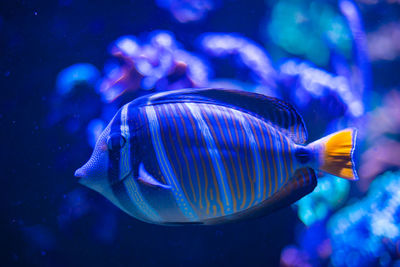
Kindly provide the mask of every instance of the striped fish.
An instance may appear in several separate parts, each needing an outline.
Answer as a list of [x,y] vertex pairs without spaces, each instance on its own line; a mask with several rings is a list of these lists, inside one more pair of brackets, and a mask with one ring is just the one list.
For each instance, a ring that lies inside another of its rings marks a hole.
[[314,169],[352,180],[357,179],[352,158],[356,133],[355,129],[346,129],[304,146],[307,138],[307,133],[301,117],[292,106],[278,99],[254,93],[219,89],[184,89],[155,94],[136,99],[121,108],[99,138],[90,160],[75,173],[81,183],[99,192],[120,208],[134,217],[147,222],[161,224],[215,224],[262,216],[282,207],[289,205],[312,191],[318,183]]

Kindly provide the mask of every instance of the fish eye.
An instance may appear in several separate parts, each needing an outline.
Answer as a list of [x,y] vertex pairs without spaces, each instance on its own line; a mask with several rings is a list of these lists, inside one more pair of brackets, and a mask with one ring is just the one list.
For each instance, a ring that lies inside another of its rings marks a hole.
[[125,145],[126,141],[126,139],[123,135],[115,133],[114,133],[110,135],[107,140],[107,146],[109,150],[113,150],[112,151],[121,149]]

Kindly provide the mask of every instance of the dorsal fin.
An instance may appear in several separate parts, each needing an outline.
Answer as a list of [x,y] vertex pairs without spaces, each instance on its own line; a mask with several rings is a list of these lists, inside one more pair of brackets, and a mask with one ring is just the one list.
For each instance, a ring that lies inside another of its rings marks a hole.
[[295,143],[302,144],[306,142],[307,138],[307,132],[302,118],[297,112],[293,106],[277,98],[266,96],[261,94],[244,91],[234,90],[207,88],[209,89],[186,89],[163,92],[140,98],[134,101],[139,105],[155,104],[171,102],[188,101],[202,102],[227,105],[236,107],[260,116],[271,123],[278,129],[292,139]]

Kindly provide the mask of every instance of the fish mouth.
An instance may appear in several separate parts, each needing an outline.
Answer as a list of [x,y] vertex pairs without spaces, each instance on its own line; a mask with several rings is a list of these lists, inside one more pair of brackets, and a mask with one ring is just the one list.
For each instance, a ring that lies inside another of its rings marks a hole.
[[82,166],[81,168],[77,169],[74,174],[74,176],[77,178],[77,182],[81,184],[84,184],[81,182],[85,179],[83,178],[86,177],[86,173],[83,169]]
[[79,168],[75,171],[74,176],[78,178],[79,179],[80,179],[86,176],[86,172],[84,171],[82,167],[80,168]]

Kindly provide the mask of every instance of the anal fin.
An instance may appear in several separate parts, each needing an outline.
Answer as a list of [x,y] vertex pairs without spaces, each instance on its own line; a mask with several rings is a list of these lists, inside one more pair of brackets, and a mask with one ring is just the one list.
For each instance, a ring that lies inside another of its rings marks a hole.
[[317,184],[317,177],[314,170],[311,168],[301,168],[296,171],[294,175],[283,188],[274,195],[278,200],[276,204],[277,209],[282,207],[287,206],[292,204],[313,191]]
[[313,191],[317,184],[317,178],[314,170],[310,168],[302,168],[297,170],[293,176],[280,190],[264,201],[253,207],[240,212],[222,217],[204,220],[204,224],[215,224],[224,223],[262,217],[282,208],[290,205]]

